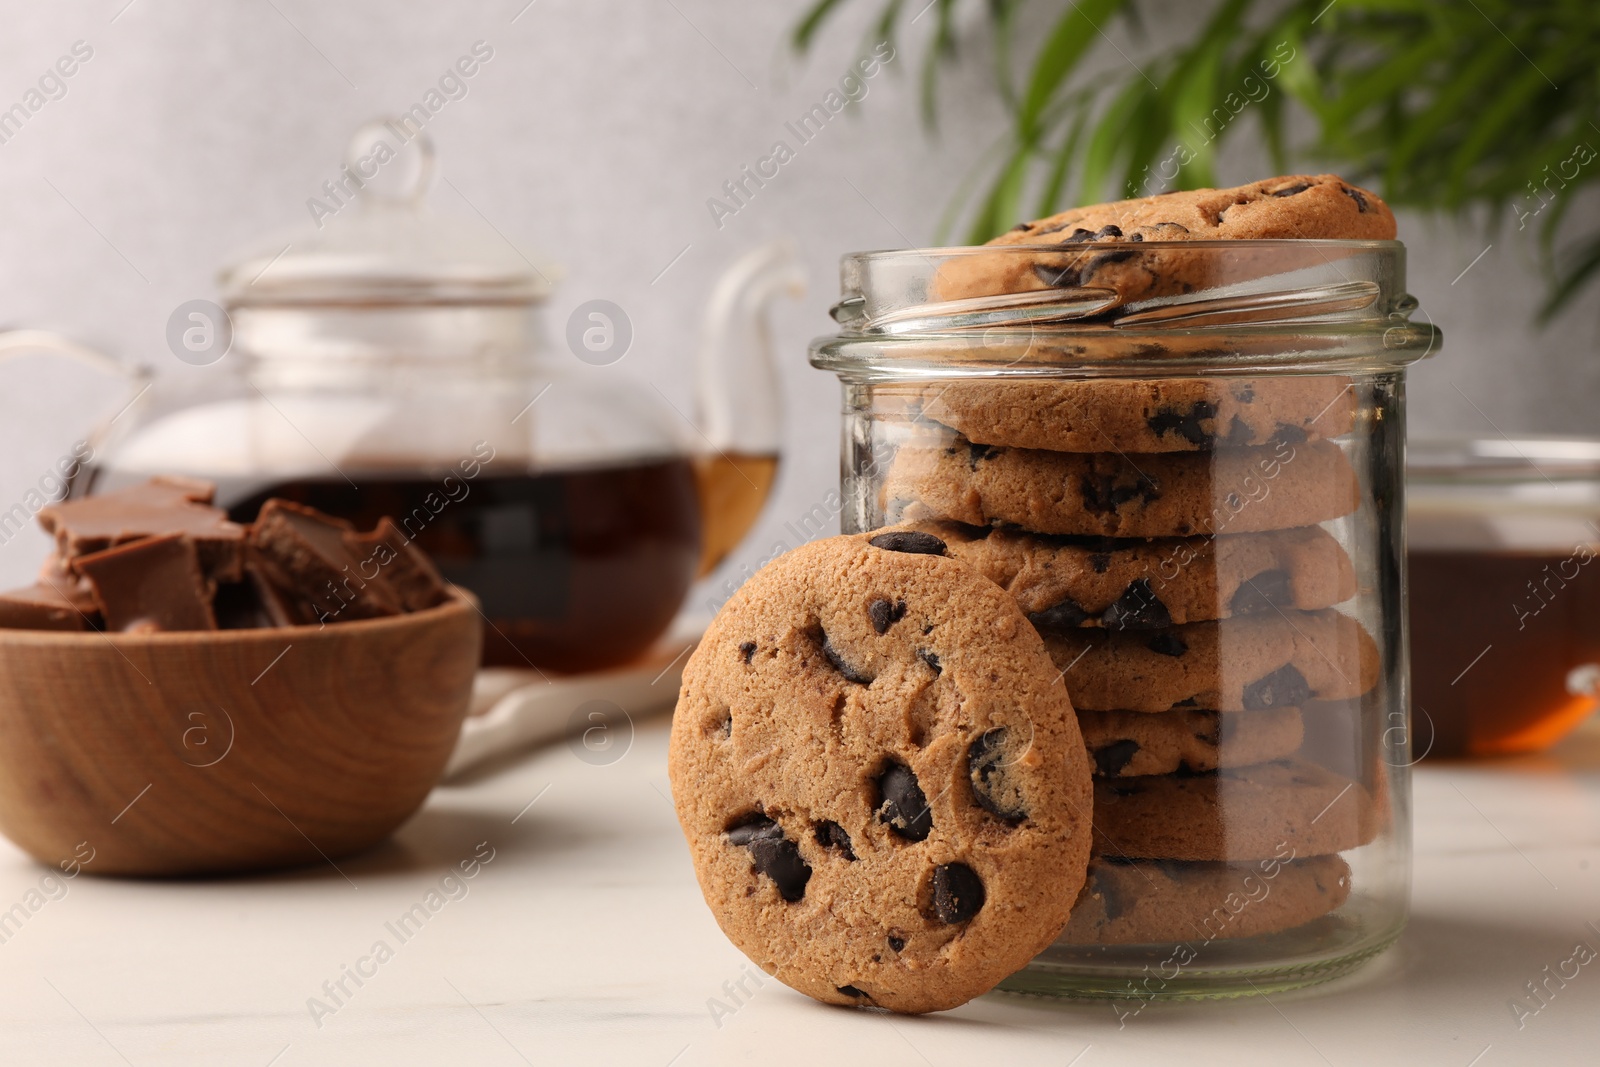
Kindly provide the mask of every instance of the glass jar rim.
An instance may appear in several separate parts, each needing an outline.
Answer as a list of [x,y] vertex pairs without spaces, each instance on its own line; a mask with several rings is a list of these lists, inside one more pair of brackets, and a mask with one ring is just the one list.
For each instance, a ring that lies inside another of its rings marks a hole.
[[1399,241],[1273,239],[1235,240],[1076,242],[865,251],[841,258],[841,300],[830,310],[841,331],[812,343],[812,363],[852,380],[989,375],[1150,375],[1377,370],[1401,367],[1431,353],[1441,337],[1432,323],[1410,321],[1419,306],[1404,288],[1404,245]]

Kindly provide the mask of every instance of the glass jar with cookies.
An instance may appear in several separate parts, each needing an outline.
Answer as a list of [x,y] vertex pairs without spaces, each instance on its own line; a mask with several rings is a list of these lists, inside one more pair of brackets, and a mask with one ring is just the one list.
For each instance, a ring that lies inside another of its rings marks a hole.
[[1010,594],[1040,635],[1064,682],[1094,774],[1091,862],[1065,928],[1053,944],[1001,987],[1020,992],[1121,998],[1119,1015],[1152,1000],[1272,992],[1339,976],[1393,943],[1405,922],[1409,883],[1409,729],[1403,495],[1405,367],[1436,349],[1440,337],[1405,290],[1405,254],[1383,201],[1332,176],[1297,177],[1085,208],[1021,227],[985,246],[857,253],[843,258],[837,334],[814,343],[811,361],[843,380],[843,522],[846,534],[891,527],[923,534]]

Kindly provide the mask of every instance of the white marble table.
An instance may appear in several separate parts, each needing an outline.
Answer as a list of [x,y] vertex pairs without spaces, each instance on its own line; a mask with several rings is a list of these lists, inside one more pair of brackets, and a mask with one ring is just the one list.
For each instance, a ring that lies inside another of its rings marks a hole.
[[[1354,977],[1302,993],[1237,1001],[1150,1006],[1121,1028],[1109,1005],[992,995],[939,1017],[897,1018],[821,1007],[766,979],[723,939],[700,899],[667,797],[664,718],[641,722],[628,752],[609,764],[589,765],[560,743],[494,775],[441,788],[387,847],[341,864],[270,877],[186,883],[146,883],[81,877],[39,890],[46,871],[0,843],[0,910],[29,900],[0,943],[0,1063],[263,1065],[614,1063],[660,1067],[700,1064],[1147,1064],[1593,1064],[1600,1044],[1600,959],[1587,965],[1519,1028],[1510,1005],[1547,966],[1558,967],[1581,941],[1600,951],[1600,729],[1589,728],[1550,756],[1489,765],[1421,768],[1417,779],[1418,849],[1413,923],[1398,947]],[[491,858],[461,882],[440,881],[476,854]],[[395,925],[416,904],[423,918]],[[711,998],[737,1009],[714,1016]]]

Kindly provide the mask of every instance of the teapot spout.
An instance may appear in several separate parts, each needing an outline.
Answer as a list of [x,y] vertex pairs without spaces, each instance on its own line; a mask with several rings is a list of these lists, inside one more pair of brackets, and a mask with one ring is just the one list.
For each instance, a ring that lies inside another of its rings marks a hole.
[[806,275],[792,239],[780,238],[746,253],[724,272],[714,288],[706,311],[696,366],[700,429],[714,450],[730,454],[776,456],[782,430],[782,404],[768,307],[781,294],[797,299],[805,294]]

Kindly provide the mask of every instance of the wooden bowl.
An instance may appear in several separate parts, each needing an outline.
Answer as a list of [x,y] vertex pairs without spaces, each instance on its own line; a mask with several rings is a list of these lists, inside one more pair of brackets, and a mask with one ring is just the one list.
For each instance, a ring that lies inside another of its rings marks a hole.
[[0,630],[0,833],[52,868],[75,858],[89,874],[188,875],[267,869],[331,861],[378,843],[419,807],[441,773],[459,735],[480,653],[482,627],[474,604],[459,591],[453,601],[415,614],[314,627],[141,635]]

